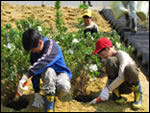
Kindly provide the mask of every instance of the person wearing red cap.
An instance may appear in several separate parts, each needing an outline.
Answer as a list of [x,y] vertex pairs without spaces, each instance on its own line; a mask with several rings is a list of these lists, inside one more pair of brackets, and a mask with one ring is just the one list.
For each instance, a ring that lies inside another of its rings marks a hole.
[[[108,80],[106,85],[104,89],[100,94],[99,98],[100,97],[102,101],[105,101],[109,99],[109,92],[112,91],[113,97],[116,103],[121,104],[125,102],[126,100],[126,98],[122,97],[121,94],[128,94],[132,92],[134,92],[134,95],[135,99],[132,105],[133,108],[137,109],[141,107],[142,103],[142,94],[141,87],[138,76],[139,71],[136,65],[131,58],[127,53],[121,50],[115,50],[113,47],[112,42],[108,39],[103,37],[103,38],[98,39],[96,43],[96,50],[91,54],[93,55],[97,55],[105,59],[106,60],[105,64],[106,72],[108,76]],[[96,98],[89,103],[93,104],[97,103]]]

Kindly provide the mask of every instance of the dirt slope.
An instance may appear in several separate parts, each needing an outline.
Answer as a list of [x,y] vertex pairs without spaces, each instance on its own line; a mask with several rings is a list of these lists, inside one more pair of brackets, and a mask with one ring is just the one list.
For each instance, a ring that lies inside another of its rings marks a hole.
[[[40,6],[22,5],[13,5],[6,3],[1,2],[1,22],[3,25],[9,22],[11,24],[15,27],[15,24],[16,20],[24,19],[28,17],[32,17],[41,21],[44,21],[44,25],[48,28],[52,27],[53,28],[54,28],[56,24],[55,25],[56,15],[55,9],[54,7],[46,6],[40,7]],[[63,13],[64,24],[69,30],[67,31],[74,31],[79,30],[74,26],[78,23],[77,18],[81,17],[81,11],[77,8],[62,7],[62,9],[61,9]],[[107,21],[105,21],[103,17],[100,15],[99,15],[98,11],[93,11],[93,20],[99,27],[100,31],[109,31],[111,30],[110,26]]]

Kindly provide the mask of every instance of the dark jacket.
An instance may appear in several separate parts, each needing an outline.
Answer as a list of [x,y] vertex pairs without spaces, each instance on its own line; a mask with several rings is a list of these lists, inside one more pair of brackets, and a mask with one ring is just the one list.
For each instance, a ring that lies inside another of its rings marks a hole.
[[65,72],[71,80],[72,76],[70,69],[66,67],[63,54],[60,48],[56,43],[55,41],[51,39],[47,39],[46,37],[43,37],[44,44],[42,52],[40,54],[36,53],[31,53],[31,62],[32,66],[30,68],[27,72],[26,74],[28,77],[35,76],[41,74],[49,67],[53,68],[54,69],[56,73],[60,73]]

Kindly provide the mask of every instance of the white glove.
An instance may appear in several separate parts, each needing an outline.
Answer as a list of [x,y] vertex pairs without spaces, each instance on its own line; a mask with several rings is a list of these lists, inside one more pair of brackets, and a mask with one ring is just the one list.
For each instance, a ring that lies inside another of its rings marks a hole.
[[22,96],[24,93],[23,92],[27,90],[28,90],[27,81],[28,79],[26,75],[23,75],[20,81],[19,82],[17,92],[18,96]]
[[103,91],[100,93],[100,97],[102,101],[105,101],[109,99],[109,90],[106,86]]
[[41,95],[39,94],[41,93],[35,93],[35,96],[34,101],[32,105],[34,107],[38,107],[36,108],[43,107],[44,101]]

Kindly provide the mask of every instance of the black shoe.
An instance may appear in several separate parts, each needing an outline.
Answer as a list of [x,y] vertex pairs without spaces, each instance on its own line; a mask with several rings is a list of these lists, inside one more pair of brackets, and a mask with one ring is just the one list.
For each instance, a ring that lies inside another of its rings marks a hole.
[[136,33],[137,31],[137,24],[135,20],[135,19],[132,18],[132,32]]

